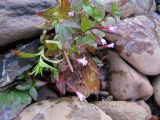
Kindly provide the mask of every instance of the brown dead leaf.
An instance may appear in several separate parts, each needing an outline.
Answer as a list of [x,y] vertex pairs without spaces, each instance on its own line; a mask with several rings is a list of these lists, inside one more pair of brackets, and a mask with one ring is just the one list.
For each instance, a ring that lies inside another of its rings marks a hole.
[[70,87],[67,87],[67,91],[71,92],[75,92],[76,89],[78,91],[87,97],[91,94],[94,93],[92,94],[96,94],[98,93],[100,89],[100,85],[99,74],[98,69],[94,62],[90,59],[88,59],[88,64],[89,65],[83,66],[77,62],[76,61],[72,63],[74,70],[73,74],[72,72],[71,74],[70,70],[65,70],[67,71],[63,72],[65,74],[65,78],[68,84],[69,83],[72,87],[76,88],[74,89]]

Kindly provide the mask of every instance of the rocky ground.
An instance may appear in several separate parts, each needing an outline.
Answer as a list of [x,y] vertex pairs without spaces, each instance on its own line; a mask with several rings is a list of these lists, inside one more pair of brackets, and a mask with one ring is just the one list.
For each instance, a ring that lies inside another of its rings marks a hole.
[[[69,93],[64,97],[59,97],[56,91],[51,90],[50,87],[39,88],[39,102],[30,105],[16,118],[13,120],[156,120],[160,119],[160,46],[160,15],[156,12],[160,12],[159,5],[160,7],[160,1],[148,0],[106,0],[106,11],[109,11],[110,5],[115,2],[120,8],[121,14],[118,24],[118,34],[108,34],[106,39],[110,40],[115,43],[115,48],[112,50],[107,50],[103,51],[103,55],[101,57],[102,61],[108,65],[103,66],[101,75],[105,74],[106,77],[102,77],[101,86],[101,92],[96,96],[91,96],[87,99],[88,101],[81,102],[75,97],[70,97]],[[40,0],[36,1],[28,0],[21,1],[15,0],[16,1],[8,0],[1,0],[0,3],[0,26],[1,29],[0,34],[0,45],[1,49],[16,41],[24,41],[27,39],[33,39],[41,34],[42,31],[39,28],[35,27],[44,21],[35,15],[35,11],[55,6],[50,0]],[[0,90],[3,89],[13,82],[16,77],[22,72],[30,69],[36,60],[23,62],[20,58],[16,57],[9,53],[0,58]],[[18,49],[30,52],[37,51],[29,48],[38,48],[32,42]],[[4,117],[0,116],[0,120],[9,120]]]

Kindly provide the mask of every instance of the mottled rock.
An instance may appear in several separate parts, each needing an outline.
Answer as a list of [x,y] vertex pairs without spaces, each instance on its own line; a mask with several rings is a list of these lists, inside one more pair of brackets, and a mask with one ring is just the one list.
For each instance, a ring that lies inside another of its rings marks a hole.
[[[27,70],[33,66],[35,64],[36,60],[37,59],[23,59],[17,56],[12,54],[13,53],[11,53],[4,55],[4,56],[0,61],[0,88],[5,86],[14,81],[15,78],[23,72]],[[34,41],[23,46],[19,48],[17,48],[18,50],[27,52],[32,53],[36,53],[39,46],[38,41],[37,39],[36,41]]]
[[67,98],[61,98],[50,100],[43,101],[34,104],[25,109],[19,116],[19,117],[14,120],[20,120],[18,119],[25,120],[113,120],[101,110],[99,108],[92,104],[90,104],[86,102],[81,102],[76,98],[69,98],[65,97]]
[[155,78],[154,79],[152,85],[153,86],[154,94],[154,98],[157,104],[160,106],[160,75],[159,75]]
[[39,26],[44,20],[36,15],[35,13],[40,10],[55,6],[55,4],[54,0],[1,0],[0,3],[0,30],[1,28],[0,35],[0,47],[11,43],[20,40],[29,39],[37,36],[41,34],[42,31],[38,28],[38,24]]
[[116,43],[116,48],[119,54],[128,62],[139,71],[146,75],[156,75],[160,74],[160,47],[159,43],[160,39],[160,17],[158,14],[154,13],[154,14],[146,16],[142,15],[143,16],[137,16],[132,18],[128,18],[120,22],[118,26],[119,28],[119,35],[108,35],[108,37]]
[[136,100],[138,99],[147,100],[151,97],[153,93],[153,89],[146,76],[138,72],[133,68],[126,63],[116,52],[108,50],[106,53],[106,57],[108,61],[110,66],[109,71],[109,88],[110,92],[114,97],[117,100]]
[[121,14],[121,18],[125,18],[130,17],[134,15],[147,14],[150,12],[152,12],[156,10],[156,7],[155,0],[145,0],[145,3],[144,0],[106,0],[106,9],[108,12],[110,8],[112,3],[117,4],[120,10]]
[[145,108],[144,108],[136,103],[132,102],[118,101],[99,101],[95,103],[98,107],[102,109],[107,115],[111,116],[113,120],[150,120],[151,116],[151,114],[146,111]]

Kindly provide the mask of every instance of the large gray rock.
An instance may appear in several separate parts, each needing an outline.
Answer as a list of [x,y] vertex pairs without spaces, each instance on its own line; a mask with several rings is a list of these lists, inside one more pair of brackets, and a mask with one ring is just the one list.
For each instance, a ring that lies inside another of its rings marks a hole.
[[36,27],[39,25],[44,21],[43,19],[35,15],[36,11],[42,10],[47,8],[55,6],[55,4],[54,0],[0,0],[0,40],[0,47],[1,47],[8,44],[13,42],[19,40],[29,39],[37,36],[41,34],[42,31],[38,28]]
[[127,61],[139,71],[147,75],[156,75],[160,74],[160,43],[159,45],[160,37],[160,16],[156,13],[151,15],[145,16],[145,15],[133,17],[134,18],[128,18],[120,22],[118,26],[119,27],[119,31],[118,34],[120,35],[108,35],[109,39],[116,42],[116,48],[119,54]]
[[153,89],[146,76],[138,72],[130,66],[122,59],[120,57],[117,53],[109,50],[106,52],[106,56],[109,63],[110,68],[109,69],[109,87],[110,93],[114,96],[116,100],[135,100],[140,99],[145,100],[149,99],[152,95],[153,93]]
[[147,14],[150,12],[152,12],[156,10],[156,7],[155,0],[144,0],[146,1],[142,0],[106,0],[106,10],[109,11],[109,9],[112,3],[116,3],[118,6],[120,10],[121,14],[121,18],[125,18],[130,17],[134,15]]
[[133,102],[119,101],[99,101],[95,103],[98,107],[102,109],[107,115],[111,116],[113,120],[150,120],[151,116],[151,112],[149,109],[149,113],[147,109],[142,106],[138,104]]
[[43,101],[34,104],[25,109],[19,116],[19,117],[14,120],[113,120],[101,110],[99,108],[92,104],[90,104],[86,102],[81,102],[77,99],[79,98],[69,98],[65,97],[67,98],[61,98],[50,100]]
[[[15,78],[23,72],[27,70],[33,66],[35,64],[36,60],[37,59],[23,59],[17,56],[12,54],[13,53],[9,53],[9,54],[4,55],[2,59],[1,57],[0,64],[0,88],[5,86],[14,81]],[[39,45],[38,40],[34,41],[30,43],[19,48],[17,48],[18,50],[27,52],[32,53],[36,53],[38,49]]]

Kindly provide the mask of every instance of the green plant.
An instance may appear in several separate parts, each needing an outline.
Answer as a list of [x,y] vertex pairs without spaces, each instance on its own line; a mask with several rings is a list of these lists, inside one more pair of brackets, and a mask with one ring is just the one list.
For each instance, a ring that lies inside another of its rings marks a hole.
[[[58,5],[54,8],[50,8],[46,10],[38,12],[37,15],[45,19],[47,21],[40,28],[43,29],[43,33],[40,38],[41,47],[40,48],[40,52],[35,54],[27,53],[18,51],[14,51],[15,54],[23,58],[28,58],[39,57],[38,63],[33,67],[32,74],[36,75],[40,74],[43,75],[44,70],[50,71],[52,77],[52,81],[60,80],[59,75],[65,68],[66,70],[64,63],[67,63],[68,67],[73,74],[75,68],[72,66],[73,61],[76,61],[83,66],[86,66],[88,63],[87,57],[90,52],[107,48],[113,48],[115,43],[108,44],[104,38],[106,37],[106,33],[117,33],[117,26],[107,25],[107,18],[111,16],[116,20],[116,16],[119,15],[119,9],[114,5],[112,5],[110,14],[105,12],[105,0],[56,0]],[[48,31],[52,31],[49,35]]]
[[[40,38],[41,45],[39,49],[40,51],[35,54],[18,51],[12,51],[17,55],[23,58],[30,58],[39,57],[38,63],[34,66],[32,70],[31,75],[23,74],[16,79],[20,79],[12,87],[0,92],[0,114],[8,117],[9,119],[15,117],[15,115],[27,105],[31,103],[31,98],[37,101],[38,94],[36,88],[44,85],[47,83],[37,80],[35,76],[39,74],[42,76],[44,71],[46,71],[51,75],[49,75],[52,82],[56,82],[57,86],[63,94],[65,91],[65,85],[69,86],[78,95],[81,100],[83,100],[86,98],[82,94],[73,87],[70,83],[65,81],[65,74],[60,74],[69,68],[71,73],[73,73],[79,69],[74,67],[75,61],[82,66],[82,68],[88,65],[90,69],[95,69],[93,62],[90,62],[89,54],[101,49],[110,48],[114,48],[114,43],[107,44],[106,37],[107,33],[117,33],[117,26],[108,25],[107,21],[109,17],[113,17],[116,22],[116,18],[119,14],[118,8],[114,5],[112,5],[110,13],[106,13],[105,8],[105,0],[56,0],[57,4],[57,7],[38,12],[37,15],[45,19],[47,21],[40,27],[43,29],[43,33]],[[96,83],[91,86],[95,88]],[[68,67],[65,66],[67,62]],[[97,73],[96,69],[94,72]]]

